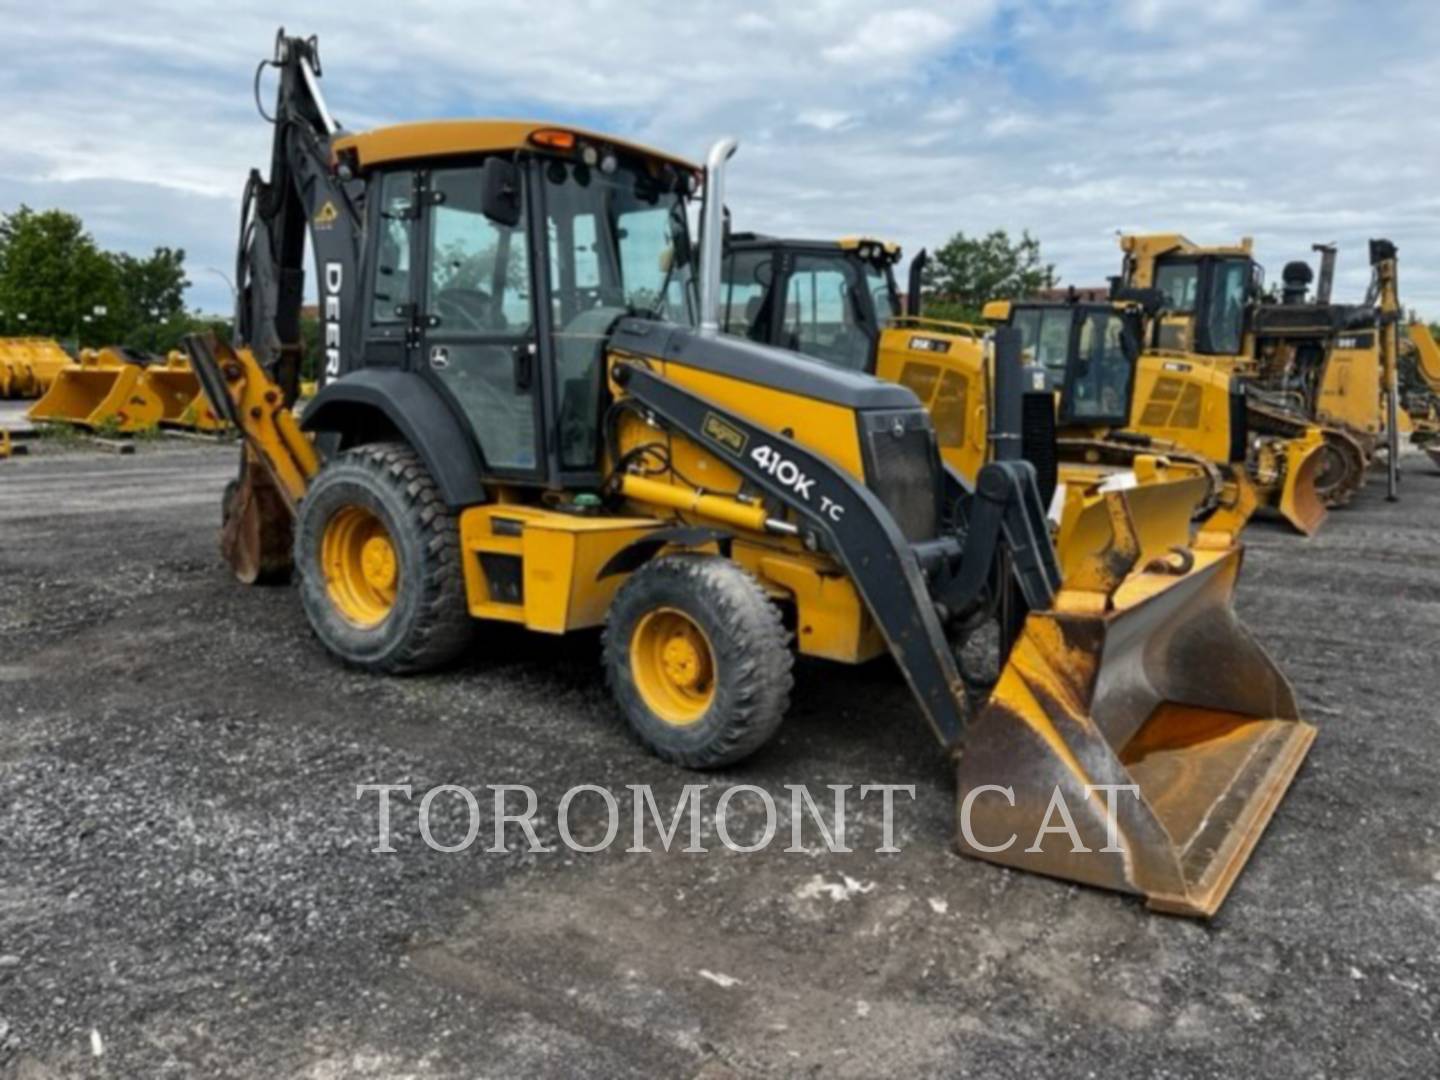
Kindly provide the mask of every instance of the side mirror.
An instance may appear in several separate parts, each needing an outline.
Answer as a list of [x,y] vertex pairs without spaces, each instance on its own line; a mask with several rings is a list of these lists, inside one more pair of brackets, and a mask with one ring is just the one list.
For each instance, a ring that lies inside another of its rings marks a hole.
[[519,224],[521,217],[521,192],[519,171],[513,162],[503,158],[491,157],[484,162],[479,176],[481,210],[485,217],[497,224],[513,228]]

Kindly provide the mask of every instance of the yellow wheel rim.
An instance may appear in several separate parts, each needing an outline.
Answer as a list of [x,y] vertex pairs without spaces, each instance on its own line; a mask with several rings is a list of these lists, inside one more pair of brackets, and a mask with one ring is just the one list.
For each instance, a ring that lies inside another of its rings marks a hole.
[[394,607],[398,588],[399,561],[391,538],[382,521],[371,510],[358,506],[346,506],[327,521],[321,542],[321,558],[329,597],[339,612],[349,621],[362,628],[374,627],[384,621]]
[[687,726],[698,722],[710,707],[715,693],[715,664],[713,650],[704,632],[688,615],[674,608],[658,608],[646,614],[635,627],[630,644],[631,667],[636,687],[648,708],[665,723],[677,726]]

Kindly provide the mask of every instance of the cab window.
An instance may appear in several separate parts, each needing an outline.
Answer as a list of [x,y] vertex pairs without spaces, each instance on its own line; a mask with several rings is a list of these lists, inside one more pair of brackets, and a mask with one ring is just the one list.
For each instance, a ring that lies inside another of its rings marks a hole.
[[1066,417],[1077,420],[1122,422],[1128,419],[1132,364],[1126,345],[1123,320],[1105,309],[1086,312],[1081,318],[1075,361],[1067,379],[1063,405]]
[[862,274],[852,261],[809,255],[798,255],[789,274],[783,322],[782,346],[839,366],[860,371],[868,370],[872,351],[872,338],[862,298],[868,290]]
[[1251,273],[1249,261],[1240,259],[1227,259],[1214,265],[1206,316],[1207,343],[1209,352],[1220,355],[1238,354],[1242,346],[1247,288]]
[[376,324],[397,323],[405,320],[404,306],[411,300],[411,252],[414,221],[414,178],[410,171],[386,174],[381,184],[378,234],[371,302],[371,321]]
[[1013,326],[1021,331],[1021,342],[1023,363],[1042,366],[1052,375],[1062,378],[1066,365],[1073,311],[1067,307],[1023,307],[1016,310],[1011,321]]
[[1161,262],[1155,271],[1155,288],[1164,296],[1164,308],[1170,313],[1194,313],[1196,306],[1199,278],[1199,264],[1193,261],[1181,262]]
[[726,333],[764,342],[769,337],[769,319],[772,306],[767,300],[774,277],[774,259],[767,251],[733,251],[727,255],[722,268],[721,325]]

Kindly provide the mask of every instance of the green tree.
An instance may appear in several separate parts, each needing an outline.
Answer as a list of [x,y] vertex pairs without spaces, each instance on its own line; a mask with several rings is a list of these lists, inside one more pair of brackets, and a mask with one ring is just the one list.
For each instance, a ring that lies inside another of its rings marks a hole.
[[1017,299],[1055,286],[1059,280],[1054,265],[1042,262],[1039,240],[1025,230],[1018,241],[1013,241],[1005,230],[997,229],[982,237],[972,238],[959,231],[934,253],[924,273],[925,309],[926,314],[963,321],[979,321],[984,303],[992,299]]
[[123,344],[159,352],[173,345],[173,340],[177,340],[188,317],[184,305],[184,290],[190,284],[185,274],[183,249],[156,247],[150,256],[142,258],[125,253],[114,253],[109,256],[116,269],[122,296],[118,327]]
[[113,260],[100,250],[77,216],[59,210],[35,211],[24,205],[0,219],[0,317],[4,330],[74,339],[78,335],[86,346],[113,341],[124,327],[124,301],[119,272]]

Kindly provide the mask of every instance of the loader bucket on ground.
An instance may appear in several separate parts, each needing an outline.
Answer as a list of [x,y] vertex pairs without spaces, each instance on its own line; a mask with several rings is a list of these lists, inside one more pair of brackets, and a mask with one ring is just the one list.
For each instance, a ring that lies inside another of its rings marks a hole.
[[154,392],[141,384],[142,369],[133,363],[112,366],[79,366],[62,371],[44,396],[29,410],[28,417],[33,421],[68,423],[92,428],[113,430],[119,433],[131,433],[152,428],[158,424],[163,410],[161,401]]
[[59,372],[74,365],[69,356],[53,339],[34,337],[0,338],[0,397],[38,397],[48,390]]
[[1292,689],[1275,664],[1236,618],[1231,603],[1242,554],[1234,545],[1194,551],[1181,566],[1130,573],[1110,597],[1063,588],[1052,610],[1030,613],[992,696],[967,731],[958,767],[958,848],[966,854],[1030,871],[1143,896],[1154,910],[1208,917],[1220,907],[1309,749],[1316,731],[1299,718]]
[[1330,512],[1321,494],[1327,471],[1337,467],[1333,454],[1323,441],[1305,442],[1294,440],[1286,444],[1287,467],[1278,508],[1283,517],[1305,536],[1314,536]]
[[178,364],[172,362],[162,366],[157,365],[146,368],[141,377],[141,384],[157,398],[161,405],[160,423],[165,426],[208,432],[221,431],[227,426],[214,412],[201,390],[199,379],[187,362]]

